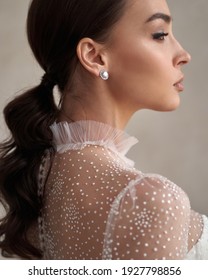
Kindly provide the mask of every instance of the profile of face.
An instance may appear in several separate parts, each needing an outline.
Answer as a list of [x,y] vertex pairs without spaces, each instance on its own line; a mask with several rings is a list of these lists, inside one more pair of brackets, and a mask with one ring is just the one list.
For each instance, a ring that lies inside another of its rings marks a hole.
[[106,50],[106,66],[111,78],[107,81],[109,90],[113,93],[115,99],[122,105],[129,106],[134,111],[145,108],[160,111],[170,111],[176,109],[180,103],[180,92],[183,91],[183,79],[182,66],[190,61],[190,56],[181,46],[174,36],[172,30],[172,21],[169,9],[165,0],[128,0],[126,10],[124,14],[111,31]]

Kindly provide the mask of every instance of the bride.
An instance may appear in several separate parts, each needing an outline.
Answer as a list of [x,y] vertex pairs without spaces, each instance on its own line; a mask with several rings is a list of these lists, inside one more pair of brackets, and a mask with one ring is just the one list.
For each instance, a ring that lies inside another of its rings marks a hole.
[[[35,57],[45,72],[39,85],[17,97],[7,105],[4,111],[5,120],[12,134],[11,138],[0,145],[0,195],[7,213],[0,225],[0,247],[5,254],[18,256],[25,259],[208,259],[208,218],[191,210],[188,196],[182,189],[166,178],[156,174],[145,174],[135,168],[133,162],[126,157],[126,152],[138,141],[124,132],[125,127],[133,114],[138,110],[145,109],[160,111],[173,111],[179,106],[184,76],[181,68],[190,61],[190,56],[181,46],[172,33],[172,19],[166,0],[121,0],[117,1],[103,0],[96,1],[88,0],[51,0],[45,1],[33,0],[29,8],[27,24],[28,40]],[[60,93],[60,102],[58,106],[54,102],[53,90],[56,85]]]

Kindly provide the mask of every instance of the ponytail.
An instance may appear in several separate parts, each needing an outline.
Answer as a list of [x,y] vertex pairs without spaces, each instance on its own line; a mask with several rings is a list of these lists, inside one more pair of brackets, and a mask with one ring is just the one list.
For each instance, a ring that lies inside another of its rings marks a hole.
[[30,227],[38,218],[42,204],[42,202],[38,196],[38,177],[39,167],[45,150],[53,147],[52,142],[52,134],[49,127],[55,120],[58,110],[55,104],[52,91],[52,87],[46,85],[46,77],[44,77],[41,84],[34,88],[17,97],[6,106],[4,110],[4,115],[6,123],[11,132],[11,138],[0,144],[0,199],[7,212],[5,217],[0,220],[0,247],[3,253],[11,254],[15,254],[25,259],[41,258],[41,252],[31,244],[28,239],[28,231]]
[[42,205],[42,200],[37,196],[39,166],[44,155],[44,151],[53,147],[52,142],[52,134],[49,127],[55,120],[58,111],[53,99],[52,88],[56,83],[61,94],[61,102],[66,91],[70,92],[70,88],[77,84],[72,81],[79,62],[76,52],[77,46],[81,39],[87,37],[102,43],[106,42],[109,37],[111,29],[118,21],[124,13],[128,1],[124,0],[115,1],[109,0],[90,1],[66,0],[50,0],[46,1],[40,0],[32,0],[29,8],[27,20],[27,38],[32,51],[37,61],[43,70],[51,75],[44,75],[43,79],[40,85],[17,97],[7,105],[4,111],[5,120],[11,132],[11,138],[0,145],[0,198],[6,207],[7,213],[5,217],[0,221],[0,247],[5,253],[16,254],[23,258],[41,258],[41,253],[38,249],[31,245],[28,239],[28,231],[31,226],[38,218]]

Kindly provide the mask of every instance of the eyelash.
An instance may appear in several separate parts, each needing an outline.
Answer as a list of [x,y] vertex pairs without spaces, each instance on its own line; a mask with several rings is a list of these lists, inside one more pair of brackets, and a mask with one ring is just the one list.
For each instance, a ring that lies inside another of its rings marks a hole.
[[158,40],[162,41],[166,38],[165,37],[169,35],[169,33],[161,32],[153,34],[152,35],[152,36],[154,40]]

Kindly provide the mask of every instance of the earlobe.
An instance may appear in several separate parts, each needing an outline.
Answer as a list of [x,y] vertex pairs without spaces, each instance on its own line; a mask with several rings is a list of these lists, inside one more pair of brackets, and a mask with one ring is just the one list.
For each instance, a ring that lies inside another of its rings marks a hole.
[[93,40],[89,38],[82,38],[78,44],[77,49],[77,55],[79,59],[80,62],[84,68],[92,74],[98,77],[99,77],[101,69],[105,68],[107,67],[105,63],[104,54],[101,52],[102,46]]

